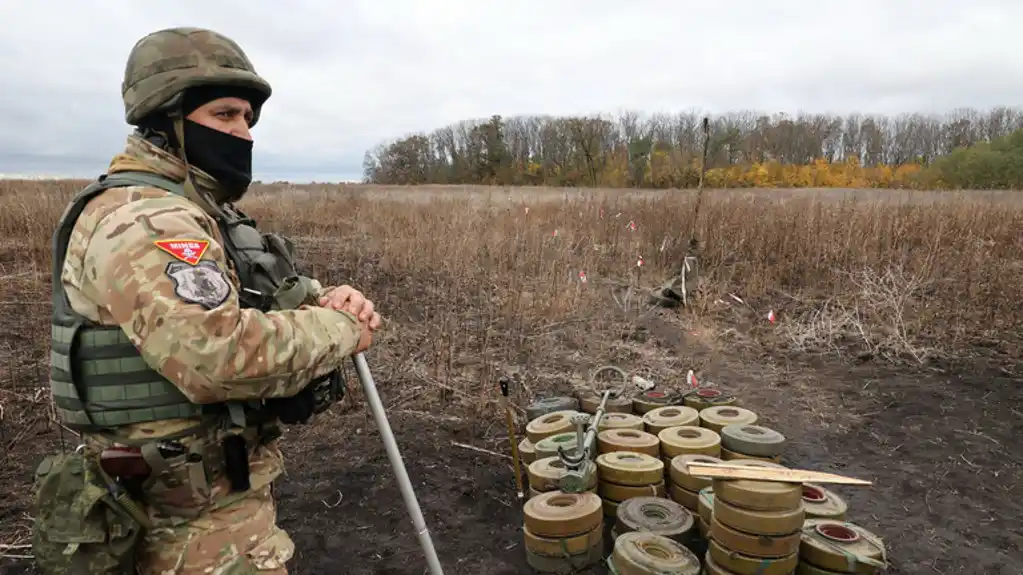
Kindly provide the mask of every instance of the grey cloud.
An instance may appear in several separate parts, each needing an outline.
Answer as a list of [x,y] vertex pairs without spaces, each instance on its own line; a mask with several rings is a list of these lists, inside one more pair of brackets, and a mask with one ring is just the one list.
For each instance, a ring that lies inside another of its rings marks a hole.
[[715,112],[749,109],[767,112],[938,112],[961,106],[1017,105],[1023,82],[1023,64],[1011,58],[1016,23],[1023,14],[1023,3],[1009,0],[863,0],[854,4],[805,0],[707,2],[576,0],[522,0],[512,3],[457,1],[241,1],[165,4],[107,0],[40,0],[0,3],[0,21],[7,23],[0,35],[0,78],[0,172],[93,176],[122,145],[126,133],[119,91],[125,58],[136,40],[152,30],[177,25],[207,26],[226,33],[242,45],[275,90],[255,131],[257,179],[358,179],[364,152],[382,141],[469,118],[502,115],[612,112],[624,108],[655,113],[694,108]]

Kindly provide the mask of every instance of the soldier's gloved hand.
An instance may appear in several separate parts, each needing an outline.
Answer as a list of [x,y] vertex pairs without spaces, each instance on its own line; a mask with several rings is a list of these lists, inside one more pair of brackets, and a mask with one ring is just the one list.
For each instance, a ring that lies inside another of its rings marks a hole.
[[314,386],[310,383],[297,394],[290,397],[271,398],[266,401],[267,407],[273,411],[281,422],[286,424],[307,423],[314,413],[315,403]]

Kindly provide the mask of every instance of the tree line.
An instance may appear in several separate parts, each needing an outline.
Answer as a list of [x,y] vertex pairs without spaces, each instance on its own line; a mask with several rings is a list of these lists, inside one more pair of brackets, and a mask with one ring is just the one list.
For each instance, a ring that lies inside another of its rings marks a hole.
[[493,117],[459,122],[428,133],[416,133],[381,144],[366,153],[363,164],[364,182],[394,185],[459,184],[685,188],[699,184],[701,160],[706,147],[706,185],[717,187],[767,186],[798,187],[813,186],[1023,188],[1023,109],[1000,107],[985,111],[965,107],[942,114],[863,115],[785,114],[766,115],[752,111],[735,112],[708,118],[697,112],[645,115],[630,111],[614,115]]

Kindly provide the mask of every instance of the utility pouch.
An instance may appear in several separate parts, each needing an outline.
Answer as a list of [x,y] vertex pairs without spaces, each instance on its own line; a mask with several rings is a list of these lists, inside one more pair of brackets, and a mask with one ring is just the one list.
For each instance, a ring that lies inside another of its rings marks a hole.
[[311,287],[308,282],[308,279],[300,276],[290,276],[283,279],[278,289],[272,294],[274,309],[283,310],[297,309],[300,306],[310,301]]
[[245,438],[240,435],[227,435],[222,442],[226,474],[230,483],[232,492],[242,492],[247,491],[251,488],[249,459]]
[[335,370],[318,380],[314,380],[311,384],[314,400],[313,414],[318,414],[322,413],[336,403],[342,401],[346,394],[347,390],[347,386],[344,378],[340,370]]
[[149,525],[148,518],[123,488],[102,470],[97,456],[74,452],[48,456],[38,465],[34,480],[34,523],[32,549],[36,564],[44,575],[72,575],[88,573],[98,575],[135,575],[136,552]]
[[214,500],[210,483],[215,479],[220,458],[212,458],[213,450],[207,450],[205,442],[194,442],[187,450],[175,455],[164,455],[156,442],[141,446],[141,453],[152,472],[141,484],[141,490],[146,504],[156,513],[177,523],[184,523],[199,516],[214,505]]

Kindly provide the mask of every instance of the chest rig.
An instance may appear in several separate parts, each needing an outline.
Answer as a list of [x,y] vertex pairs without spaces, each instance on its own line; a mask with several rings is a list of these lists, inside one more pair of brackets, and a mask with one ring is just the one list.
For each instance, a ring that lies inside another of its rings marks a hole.
[[[149,366],[120,327],[99,325],[72,310],[61,281],[71,231],[87,203],[105,190],[115,187],[132,186],[156,187],[183,197],[184,190],[181,184],[155,174],[144,172],[123,172],[102,176],[76,195],[59,223],[53,238],[51,346],[50,385],[58,416],[64,425],[75,431],[107,436],[127,445],[142,443],[128,440],[117,431],[121,426],[172,419],[192,419],[197,425],[170,436],[149,438],[145,442],[180,439],[217,426],[240,429],[271,418],[259,401],[199,405],[191,403],[175,385]],[[293,244],[280,235],[259,232],[250,218],[229,206],[216,219],[223,239],[225,252],[240,281],[239,299],[242,306],[263,311],[294,309],[306,302],[315,304],[311,281],[296,272]]]

